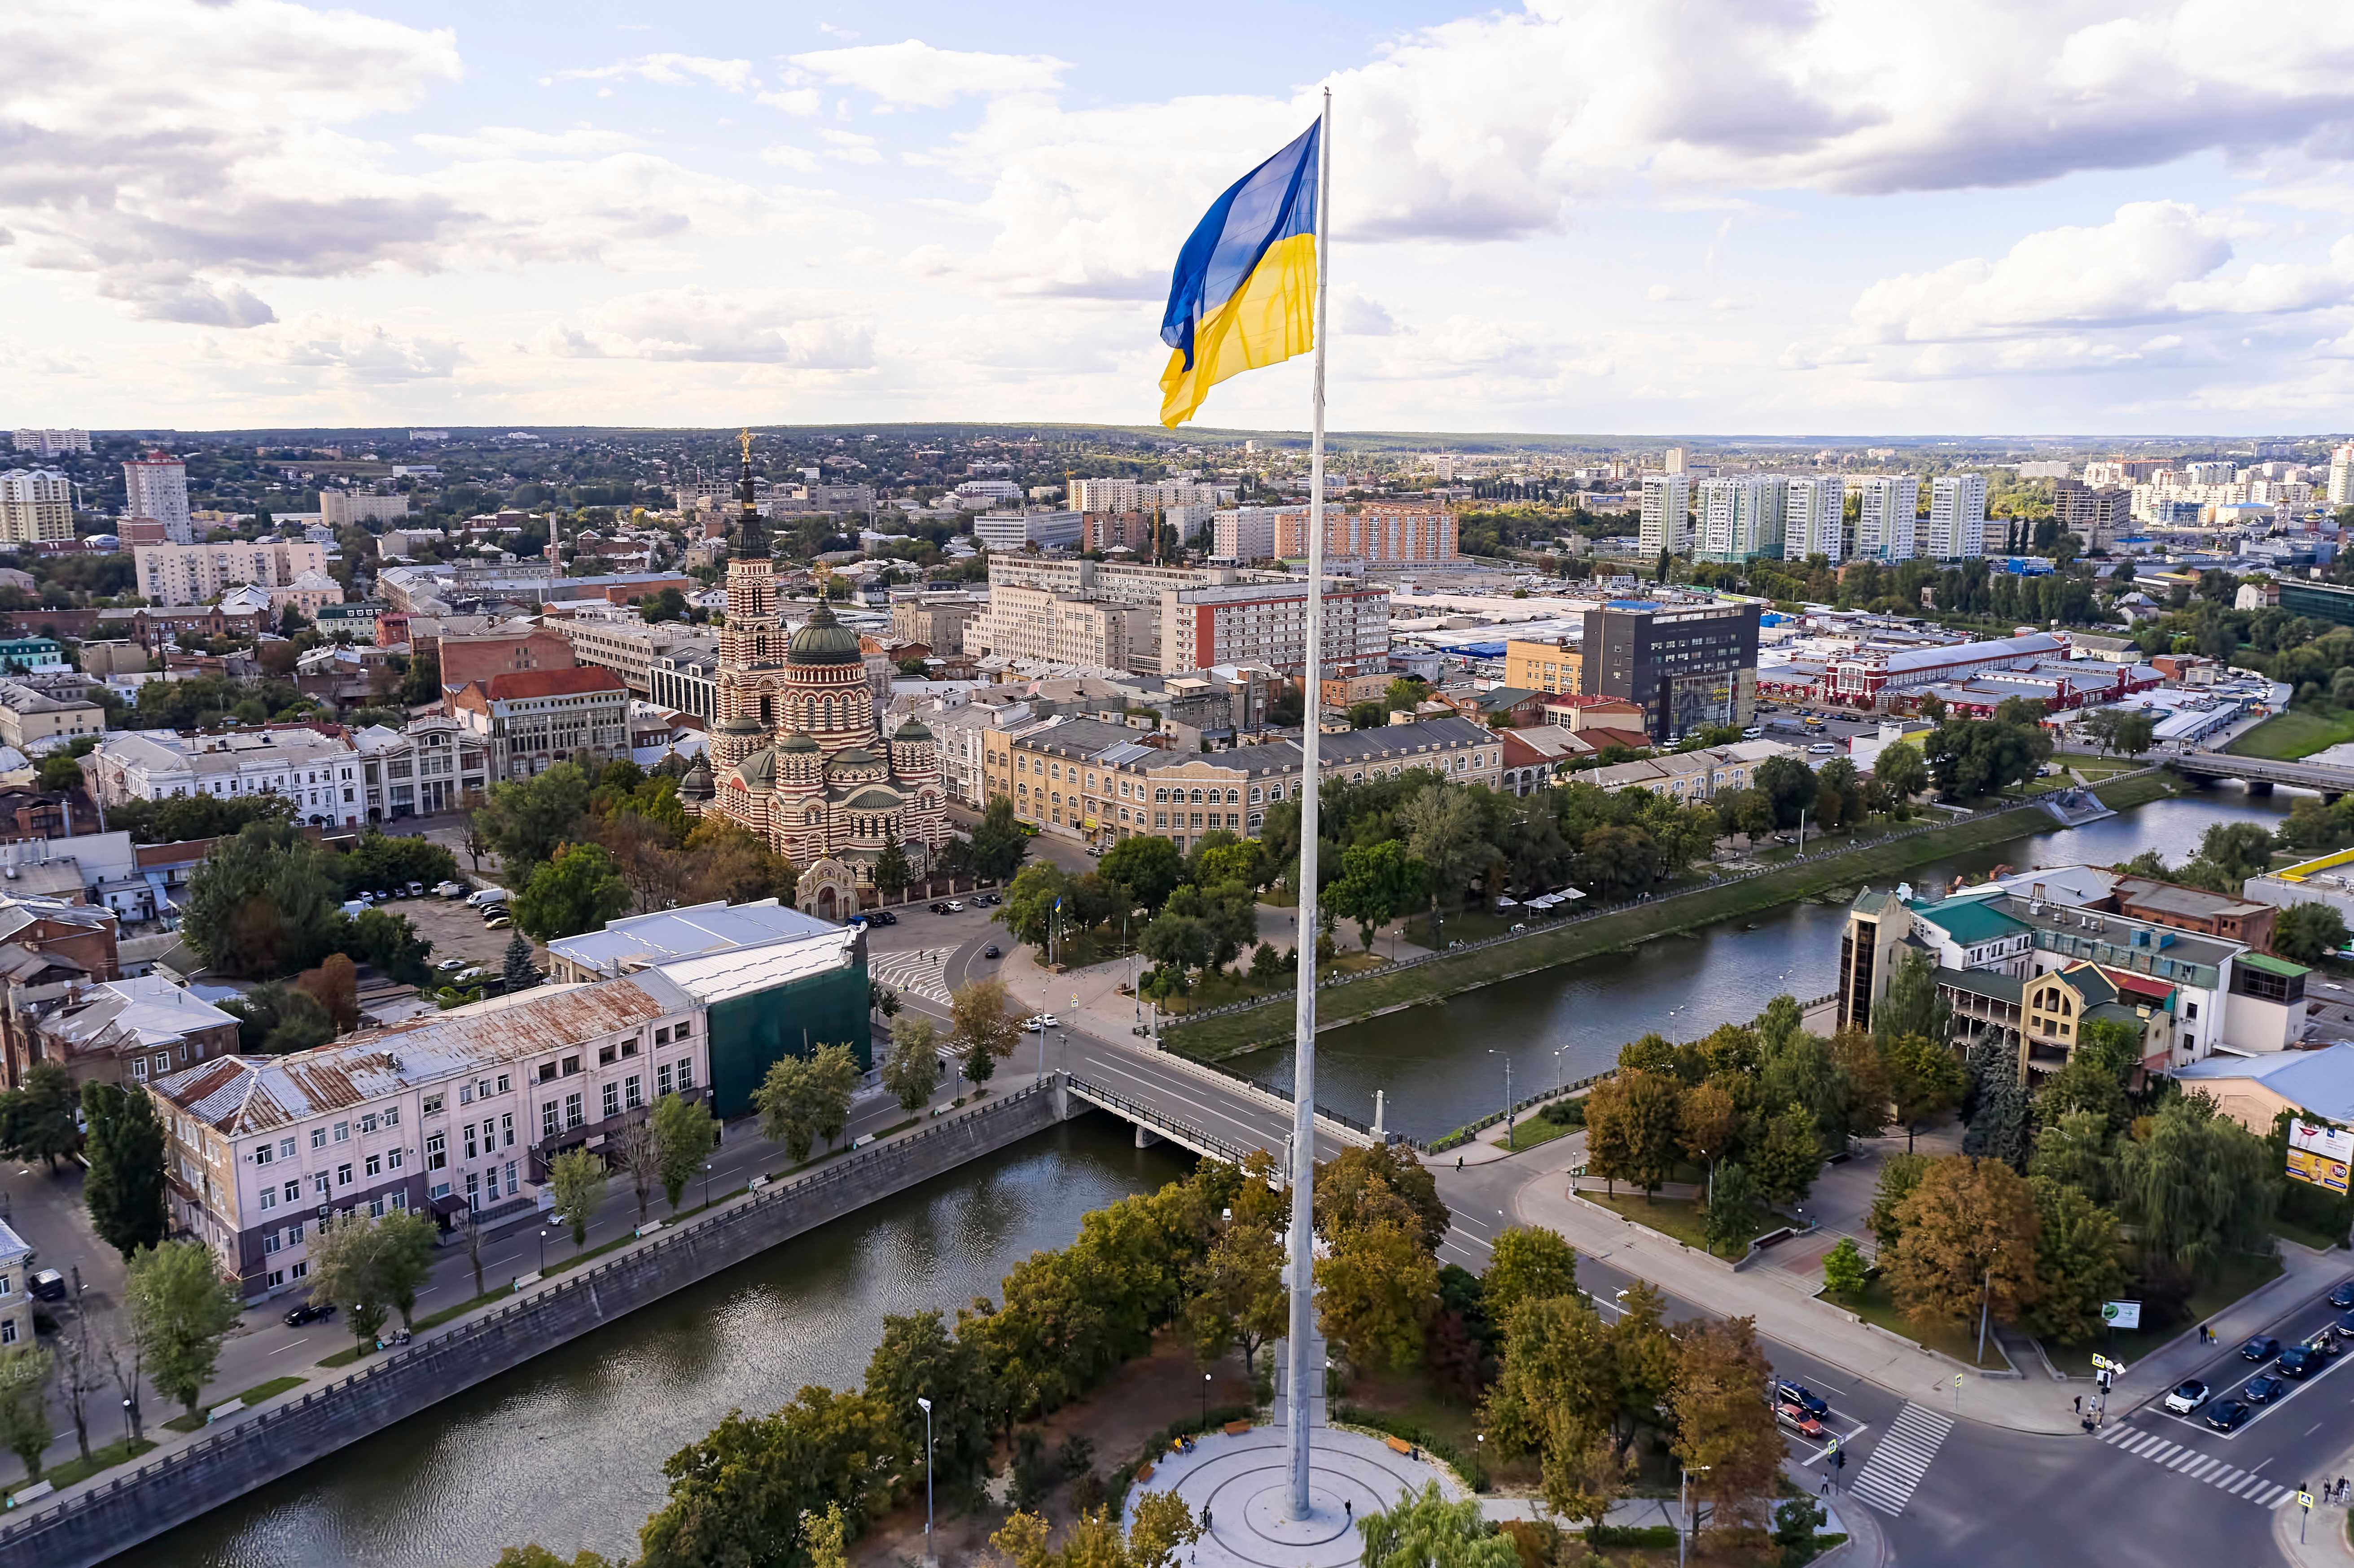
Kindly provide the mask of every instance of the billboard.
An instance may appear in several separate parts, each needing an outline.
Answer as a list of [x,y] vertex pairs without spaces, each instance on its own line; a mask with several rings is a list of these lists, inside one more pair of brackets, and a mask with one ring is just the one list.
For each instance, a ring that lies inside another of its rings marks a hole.
[[2354,1133],[2297,1121],[2291,1122],[2286,1163],[2287,1174],[2296,1179],[2341,1193],[2349,1192],[2349,1165],[2354,1162]]

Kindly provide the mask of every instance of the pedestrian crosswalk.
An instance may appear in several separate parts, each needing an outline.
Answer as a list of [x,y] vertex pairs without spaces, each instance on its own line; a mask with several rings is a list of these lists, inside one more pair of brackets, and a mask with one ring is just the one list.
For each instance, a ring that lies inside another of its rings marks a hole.
[[1850,1490],[1860,1500],[1892,1517],[1901,1514],[1955,1424],[1952,1418],[1909,1402],[1880,1439],[1870,1458],[1851,1484]]
[[876,983],[938,1003],[949,1001],[949,991],[944,980],[945,966],[950,948],[937,948],[870,954],[868,963],[870,976]]
[[2121,1421],[2101,1429],[2099,1439],[2123,1452],[2158,1465],[2177,1474],[2222,1490],[2225,1494],[2268,1509],[2294,1498],[2295,1487],[2274,1483],[2156,1432],[2147,1431]]

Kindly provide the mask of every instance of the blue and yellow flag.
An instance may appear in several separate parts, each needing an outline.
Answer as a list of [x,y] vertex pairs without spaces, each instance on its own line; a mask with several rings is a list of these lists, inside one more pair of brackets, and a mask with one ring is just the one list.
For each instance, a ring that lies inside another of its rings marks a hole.
[[1320,125],[1314,123],[1299,138],[1227,189],[1209,209],[1182,249],[1176,264],[1161,335],[1174,352],[1161,379],[1163,425],[1172,427],[1193,417],[1212,387],[1243,371],[1280,362],[1313,349],[1317,266]]

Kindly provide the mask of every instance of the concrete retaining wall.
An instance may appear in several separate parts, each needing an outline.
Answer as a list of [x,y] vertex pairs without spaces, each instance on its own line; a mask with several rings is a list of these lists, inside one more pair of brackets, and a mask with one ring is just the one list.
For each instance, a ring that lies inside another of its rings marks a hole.
[[948,1118],[903,1140],[838,1160],[661,1235],[651,1244],[564,1276],[476,1321],[370,1361],[353,1374],[279,1407],[233,1421],[205,1440],[0,1529],[0,1568],[86,1568],[640,1308],[756,1255],[779,1244],[1045,1129],[1061,1118],[1055,1086],[1042,1084]]

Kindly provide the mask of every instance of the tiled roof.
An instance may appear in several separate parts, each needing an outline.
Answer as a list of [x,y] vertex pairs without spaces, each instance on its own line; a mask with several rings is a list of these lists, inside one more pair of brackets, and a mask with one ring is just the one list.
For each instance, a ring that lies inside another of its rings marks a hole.
[[627,690],[626,682],[612,671],[596,666],[585,666],[569,669],[514,672],[496,675],[482,684],[491,700],[502,701]]

